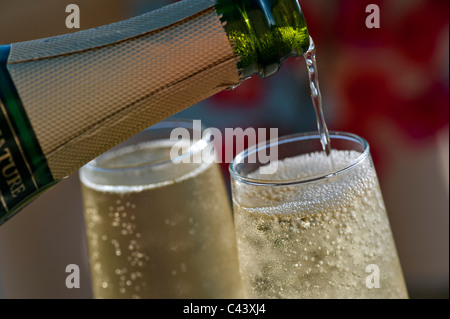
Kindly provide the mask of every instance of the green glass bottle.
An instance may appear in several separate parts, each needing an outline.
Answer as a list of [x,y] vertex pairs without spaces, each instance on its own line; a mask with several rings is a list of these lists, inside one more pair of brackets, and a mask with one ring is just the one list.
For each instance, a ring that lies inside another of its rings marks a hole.
[[305,20],[297,0],[238,0],[234,1],[218,0],[215,7],[225,25],[225,29],[236,54],[239,58],[238,66],[244,78],[257,74],[264,78],[276,73],[284,60],[290,57],[303,55],[309,49],[309,36]]
[[309,48],[309,37],[304,18],[297,0],[183,0],[137,17],[109,25],[60,36],[0,46],[0,225],[39,194],[104,152],[146,128],[222,90],[234,87],[253,74],[265,77],[274,74],[287,57],[301,55]]

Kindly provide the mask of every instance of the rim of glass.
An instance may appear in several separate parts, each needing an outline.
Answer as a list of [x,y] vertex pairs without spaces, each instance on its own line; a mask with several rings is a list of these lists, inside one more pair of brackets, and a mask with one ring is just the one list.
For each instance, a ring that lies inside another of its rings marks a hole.
[[[200,133],[202,137],[189,146],[189,151],[180,155],[173,159],[164,159],[147,162],[134,166],[127,167],[109,168],[101,167],[98,162],[102,159],[108,159],[109,150],[84,165],[85,169],[101,172],[110,173],[121,171],[129,171],[140,170],[152,167],[162,166],[171,163],[176,160],[180,160],[186,157],[192,156],[194,154],[203,150],[209,143],[213,141],[213,135],[208,133],[208,129],[201,125]],[[183,119],[171,119],[159,122],[135,135],[135,136],[129,138],[131,139],[140,134],[160,129],[171,129],[182,128],[191,129],[194,133],[193,120]],[[144,140],[142,142],[134,144],[135,145],[142,143],[149,142]],[[124,146],[125,149],[133,145]],[[127,141],[122,142],[126,143]],[[192,142],[192,135],[191,140]]]
[[328,172],[309,178],[304,178],[284,180],[255,179],[253,178],[243,176],[236,171],[236,166],[242,163],[242,160],[255,153],[258,151],[272,147],[278,144],[279,145],[306,140],[317,139],[320,141],[320,136],[318,132],[312,132],[300,133],[284,136],[276,140],[271,140],[252,146],[238,154],[233,160],[229,166],[229,171],[233,178],[243,183],[258,186],[285,186],[303,184],[320,181],[339,175],[356,167],[368,157],[370,153],[370,148],[368,142],[363,138],[357,135],[351,133],[335,131],[330,131],[329,134],[330,139],[334,137],[359,143],[363,146],[363,150],[360,155],[346,165],[346,166],[334,171]]

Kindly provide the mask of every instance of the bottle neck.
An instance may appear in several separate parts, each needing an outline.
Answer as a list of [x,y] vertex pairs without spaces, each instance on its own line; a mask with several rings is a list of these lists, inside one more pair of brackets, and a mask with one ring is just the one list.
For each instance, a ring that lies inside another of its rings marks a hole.
[[303,14],[297,0],[217,0],[215,7],[224,25],[225,30],[238,58],[238,65],[242,78],[246,78],[256,73],[265,78],[277,72],[283,61],[289,57],[302,55],[309,49],[309,35]]

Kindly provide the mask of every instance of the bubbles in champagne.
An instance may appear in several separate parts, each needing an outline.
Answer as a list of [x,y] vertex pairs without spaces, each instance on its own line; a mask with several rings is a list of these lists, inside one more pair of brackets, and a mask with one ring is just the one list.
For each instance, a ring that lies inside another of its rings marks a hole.
[[[127,194],[122,194],[111,199],[103,211],[97,206],[93,205],[86,208],[86,219],[87,233],[89,241],[91,264],[95,265],[92,269],[92,273],[94,290],[99,289],[106,291],[117,291],[116,298],[125,297],[136,299],[140,298],[140,293],[147,283],[143,276],[143,272],[150,258],[142,247],[139,240],[140,233],[135,232],[136,228],[134,210],[136,206],[127,200]],[[87,191],[87,200],[90,201],[89,191]],[[103,194],[101,201],[105,199]]]
[[[398,260],[376,175],[371,163],[367,160],[361,162],[353,169],[313,183],[282,187],[246,187],[243,195],[234,201],[236,228],[241,269],[251,298],[366,298],[405,297],[406,293]],[[316,174],[328,165],[326,153],[319,152],[287,159],[279,162],[279,173],[285,178],[293,179],[302,174]],[[365,282],[367,275],[366,268],[370,263],[380,266],[381,276],[381,289],[367,289]],[[337,166],[344,167],[358,157],[358,153],[354,152],[332,150],[331,154]]]
[[[219,167],[216,163],[176,164],[168,162],[148,168],[144,166],[138,170],[152,169],[152,183],[143,176],[130,177],[118,174],[105,185],[87,181],[86,176],[82,175],[86,222],[90,256],[91,260],[94,293],[97,298],[239,298],[243,296],[238,269],[237,255],[231,210]],[[161,153],[167,154],[167,148],[175,142],[164,141],[143,147],[131,148],[127,151],[121,150],[115,160],[120,161],[133,162],[132,156],[142,157],[148,152],[154,157],[164,158]],[[120,163],[115,162],[113,154],[108,160],[110,165],[117,167]],[[138,185],[131,185],[130,181],[134,181]],[[143,174],[150,174],[147,170]]]

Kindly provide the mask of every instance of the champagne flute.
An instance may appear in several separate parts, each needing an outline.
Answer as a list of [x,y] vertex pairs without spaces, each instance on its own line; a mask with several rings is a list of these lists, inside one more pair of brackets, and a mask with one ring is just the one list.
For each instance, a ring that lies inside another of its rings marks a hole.
[[[219,166],[214,161],[214,155],[208,152],[200,157],[196,156],[212,143],[212,135],[207,132],[197,132],[191,121],[163,121],[99,157],[82,168],[80,174],[82,183],[94,297],[99,298],[241,298],[243,293],[238,268],[237,254],[230,202]],[[190,139],[170,140],[170,134],[174,128],[187,129],[191,137],[200,136],[198,140]],[[175,158],[171,158],[171,149],[180,143],[187,147]],[[202,161],[193,161],[194,156]]]
[[[230,165],[233,200],[240,266],[247,292],[250,298],[407,298],[407,292],[377,177],[371,157],[368,144],[364,139],[349,133],[331,132],[330,137],[333,148],[330,155],[334,164],[330,167],[330,157],[323,151],[319,135],[315,132],[284,137],[261,146],[254,146],[239,154]],[[279,158],[266,166],[257,161],[259,152],[273,152],[276,148]]]

